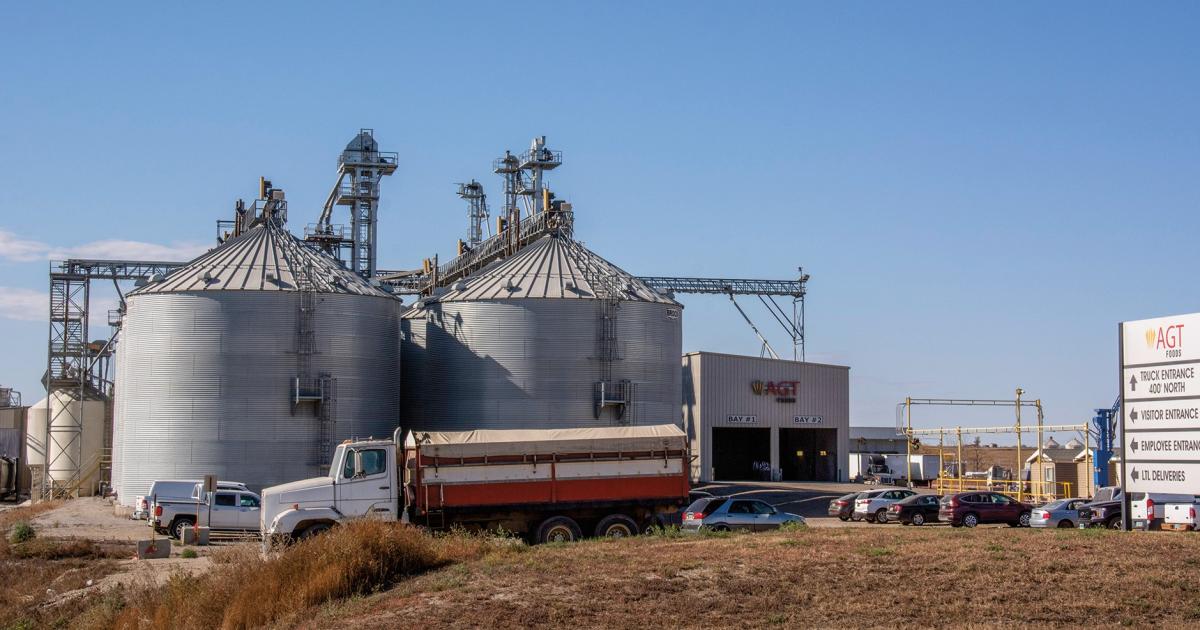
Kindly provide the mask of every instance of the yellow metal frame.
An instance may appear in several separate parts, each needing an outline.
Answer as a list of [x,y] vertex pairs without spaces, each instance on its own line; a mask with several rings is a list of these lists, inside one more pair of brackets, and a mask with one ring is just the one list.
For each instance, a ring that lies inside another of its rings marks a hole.
[[[1041,501],[1070,496],[1071,483],[1064,482],[1033,481],[1032,468],[1029,482],[1020,479],[1025,466],[1022,450],[1022,407],[1034,407],[1037,412],[1037,467],[1042,468],[1044,445],[1043,432],[1048,431],[1081,431],[1085,437],[1085,448],[1090,450],[1090,439],[1086,424],[1046,425],[1041,400],[1023,400],[1024,390],[1017,387],[1014,400],[978,399],[935,399],[907,397],[902,404],[905,409],[905,425],[902,431],[906,438],[907,472],[908,485],[912,487],[912,447],[915,437],[921,435],[939,435],[939,477],[934,482],[939,489],[959,488],[956,492],[979,490],[992,490],[1013,496],[1019,501],[1029,500]],[[1014,407],[1015,421],[1014,426],[986,427],[953,427],[957,440],[956,478],[946,478],[941,474],[944,469],[944,435],[951,428],[914,429],[912,425],[912,409],[913,405],[950,406],[981,406]],[[1015,433],[1017,437],[1016,454],[1015,480],[989,483],[985,480],[963,478],[962,435],[964,434],[984,434]],[[1063,494],[1059,497],[1056,491],[1061,487]],[[1006,488],[999,489],[988,485]]]

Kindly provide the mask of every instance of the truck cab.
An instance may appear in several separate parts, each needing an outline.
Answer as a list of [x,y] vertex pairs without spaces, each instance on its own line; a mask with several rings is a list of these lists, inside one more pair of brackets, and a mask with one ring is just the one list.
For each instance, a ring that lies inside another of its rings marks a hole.
[[389,440],[363,440],[341,443],[335,450],[330,467],[326,475],[266,488],[263,492],[262,516],[260,526],[264,539],[289,537],[305,538],[325,531],[341,520],[369,515],[386,520],[399,519],[400,494],[396,442]]

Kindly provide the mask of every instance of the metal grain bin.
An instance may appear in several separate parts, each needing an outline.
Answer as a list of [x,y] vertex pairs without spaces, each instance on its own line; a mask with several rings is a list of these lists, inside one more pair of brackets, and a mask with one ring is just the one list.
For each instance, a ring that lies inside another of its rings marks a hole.
[[156,479],[190,479],[212,473],[224,480],[243,481],[254,489],[322,474],[328,471],[331,446],[347,438],[389,436],[398,423],[400,368],[399,345],[399,301],[342,268],[334,259],[309,248],[269,218],[168,276],[130,293],[119,350],[115,399],[114,483],[122,503],[128,505]]
[[681,304],[657,292],[563,234],[543,237],[512,256],[454,284],[449,291],[426,302],[425,376],[418,405],[407,403],[403,413],[405,427],[420,430],[466,430],[480,428],[547,428],[679,423],[681,414]]
[[426,320],[427,312],[422,301],[418,302],[402,314],[400,322],[401,363],[405,366],[401,386],[401,426],[412,426],[407,420],[408,416],[419,418],[424,414],[424,398],[427,387],[425,364],[426,360]]

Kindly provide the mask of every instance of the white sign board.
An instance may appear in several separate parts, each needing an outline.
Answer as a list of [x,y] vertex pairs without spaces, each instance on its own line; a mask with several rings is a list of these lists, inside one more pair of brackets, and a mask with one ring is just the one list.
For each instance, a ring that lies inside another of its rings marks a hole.
[[1200,431],[1156,431],[1152,432],[1131,432],[1128,438],[1124,440],[1130,458],[1138,460],[1169,461],[1188,460],[1200,462]]
[[1122,485],[1130,492],[1157,492],[1187,494],[1200,494],[1200,313],[1128,322],[1121,324],[1121,368],[1122,390],[1121,430],[1125,475]]
[[1127,368],[1123,372],[1123,398],[1131,399],[1195,397],[1200,395],[1200,363],[1190,363],[1186,364]]
[[727,415],[727,422],[733,424],[750,424],[757,423],[758,420],[756,415]]
[[823,416],[794,416],[793,422],[796,424],[823,424]]
[[1138,431],[1150,429],[1189,429],[1200,430],[1200,399],[1183,399],[1181,400],[1159,400],[1139,402],[1130,402],[1125,405],[1125,426],[1128,431]]
[[1200,479],[1200,463],[1196,462],[1187,463],[1175,462],[1127,462],[1129,487],[1132,492],[1154,492],[1193,495]]
[[1200,361],[1200,313],[1128,322],[1123,323],[1123,362],[1125,366],[1177,362],[1193,362]]

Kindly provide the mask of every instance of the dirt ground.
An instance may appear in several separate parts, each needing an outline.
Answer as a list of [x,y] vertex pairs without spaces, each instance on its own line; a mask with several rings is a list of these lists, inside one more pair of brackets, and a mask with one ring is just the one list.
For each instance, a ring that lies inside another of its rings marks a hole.
[[[196,548],[197,558],[181,558],[183,547],[172,545],[169,559],[136,560],[136,541],[150,539],[151,532],[145,521],[136,521],[115,515],[111,502],[98,498],[83,498],[50,505],[7,506],[0,514],[0,531],[5,537],[0,543],[0,576],[6,584],[0,596],[0,627],[9,627],[7,621],[17,620],[26,625],[60,625],[91,598],[111,589],[122,590],[128,587],[142,587],[164,583],[174,574],[207,571],[211,565],[210,555],[228,544]],[[11,527],[21,521],[30,523],[36,533],[33,556],[6,540]]]
[[152,536],[145,520],[135,520],[115,515],[111,501],[96,497],[89,497],[64,502],[61,506],[38,516],[32,521],[33,526],[48,536],[59,538],[85,538],[98,541],[134,541],[148,539]]

